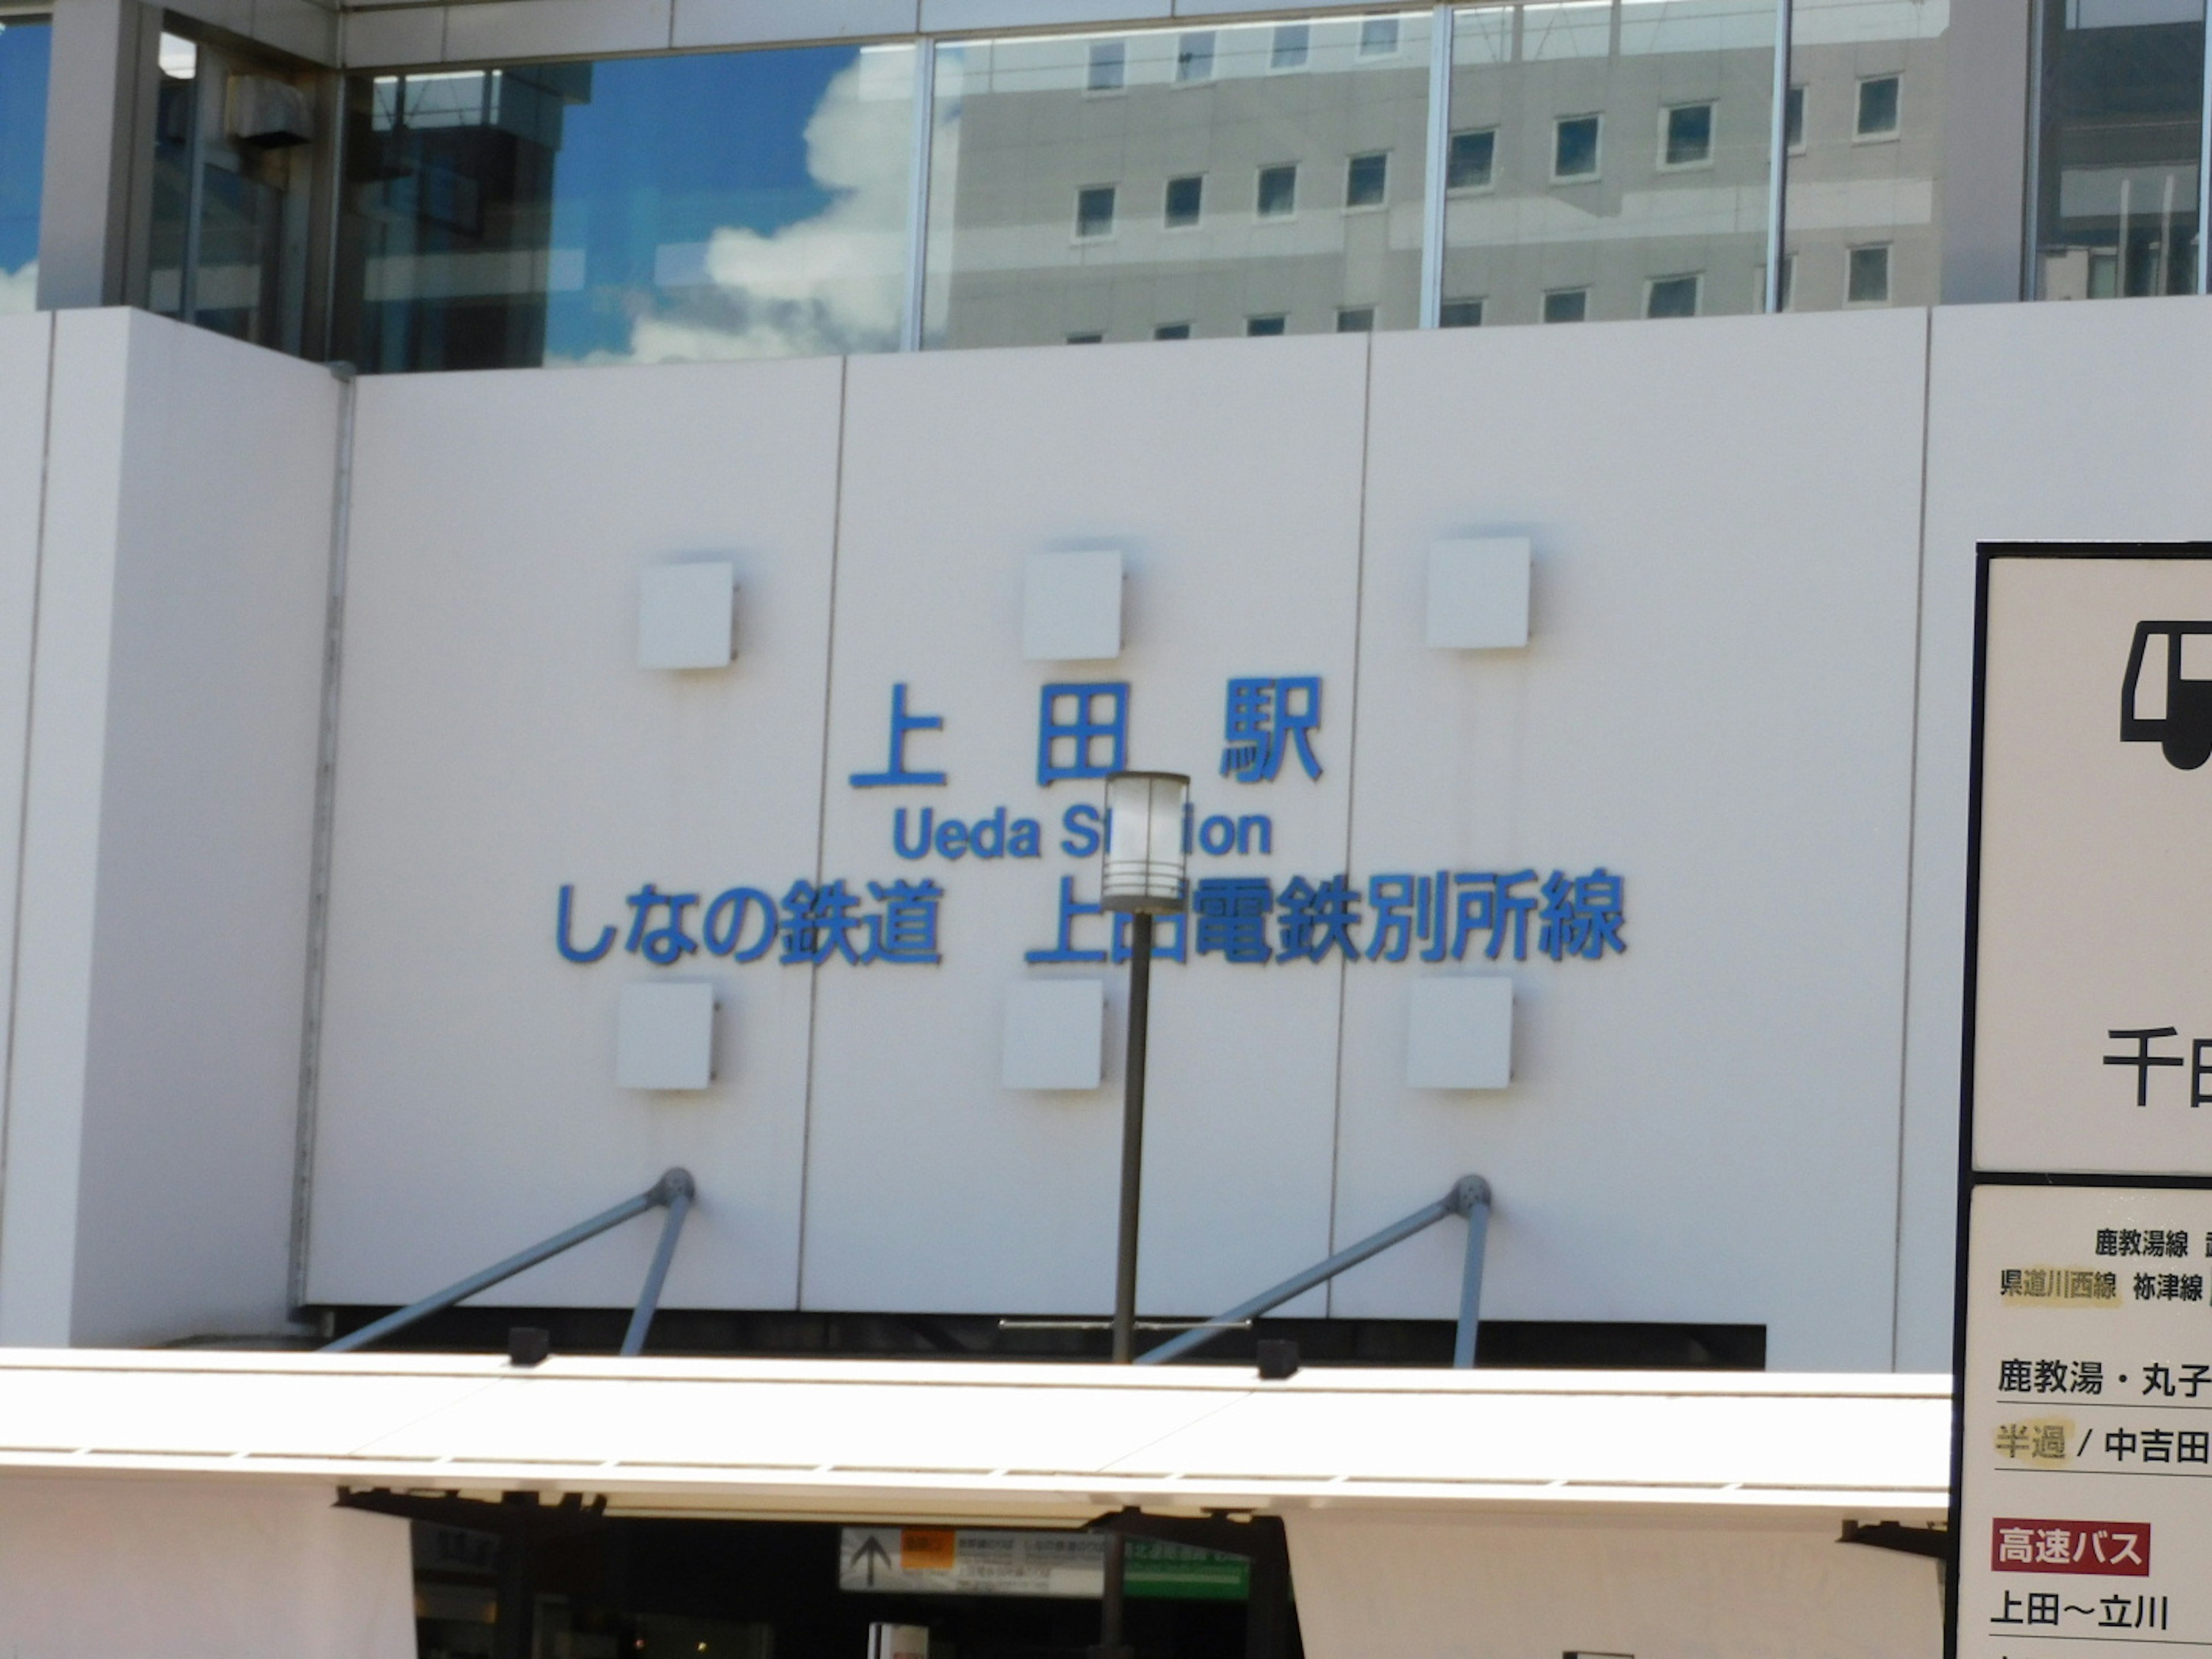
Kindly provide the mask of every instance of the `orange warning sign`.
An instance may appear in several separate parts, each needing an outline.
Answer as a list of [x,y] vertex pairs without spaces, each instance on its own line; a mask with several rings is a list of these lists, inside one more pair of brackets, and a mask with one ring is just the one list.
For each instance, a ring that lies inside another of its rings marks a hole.
[[957,1565],[957,1531],[948,1528],[902,1528],[899,1565],[902,1571],[952,1571]]

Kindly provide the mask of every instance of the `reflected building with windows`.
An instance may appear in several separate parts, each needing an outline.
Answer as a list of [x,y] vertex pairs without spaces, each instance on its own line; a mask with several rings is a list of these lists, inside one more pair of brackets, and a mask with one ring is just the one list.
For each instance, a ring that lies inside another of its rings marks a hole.
[[924,339],[949,346],[1261,336],[1413,326],[1419,320],[1429,14],[1398,13],[1202,29],[963,43],[938,53]]
[[1784,124],[1787,178],[1783,308],[1822,310],[1849,307],[1936,304],[1942,295],[1942,195],[1949,11],[1948,0],[1798,0],[1792,19],[1792,71]]
[[[1489,0],[1443,9],[1394,7],[799,44],[669,38],[662,50],[506,54],[495,27],[413,61],[429,33],[367,15],[332,30],[322,59],[178,15],[138,37],[98,265],[53,278],[55,297],[92,290],[279,349],[387,371],[1463,327],[2203,292],[2203,9],[2200,0],[2038,0],[2027,14],[1984,0]],[[48,15],[0,6],[0,307],[35,304],[49,118]]]

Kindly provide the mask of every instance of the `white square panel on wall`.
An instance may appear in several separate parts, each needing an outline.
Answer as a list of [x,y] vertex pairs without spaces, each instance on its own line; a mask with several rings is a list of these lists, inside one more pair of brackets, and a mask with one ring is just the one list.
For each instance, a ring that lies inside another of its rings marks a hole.
[[735,567],[727,562],[692,562],[648,566],[640,573],[638,660],[641,668],[665,670],[727,667],[734,657]]
[[1526,538],[1442,538],[1430,545],[1427,572],[1426,643],[1431,648],[1511,648],[1528,644],[1531,545]]
[[1410,985],[1407,1061],[1407,1085],[1417,1089],[1466,1091],[1504,1089],[1511,1079],[1513,981],[1508,975],[1416,979]]
[[1001,1085],[1008,1090],[1088,1091],[1098,1088],[1103,1079],[1104,984],[1095,979],[1018,981],[1007,989],[1002,1043]]
[[625,986],[619,997],[615,1082],[620,1088],[660,1091],[702,1091],[713,1080],[714,992],[712,984],[696,981],[655,981]]
[[1122,554],[1113,548],[1030,552],[1024,562],[1023,657],[1036,661],[1108,660],[1119,657],[1122,649]]

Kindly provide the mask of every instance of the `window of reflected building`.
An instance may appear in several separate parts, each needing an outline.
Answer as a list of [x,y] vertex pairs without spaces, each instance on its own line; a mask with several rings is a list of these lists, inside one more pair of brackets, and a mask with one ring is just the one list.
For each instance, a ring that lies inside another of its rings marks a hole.
[[2038,297],[2057,300],[2163,295],[2196,291],[2205,25],[2203,0],[2057,0],[2043,7],[2040,39],[2042,115],[2035,198],[2036,248],[2032,276]]
[[1942,91],[1948,23],[1948,0],[1796,0],[1792,22],[1792,89],[1784,139],[1789,154],[1785,210],[1787,310],[1833,310],[1845,306],[1936,304],[1940,295]]
[[[945,42],[936,48],[925,313],[925,342],[933,347],[1042,343],[1093,331],[1111,341],[1149,339],[1170,323],[1197,337],[1334,332],[1358,316],[1376,328],[1407,328],[1418,322],[1431,14],[1425,10],[1212,27]],[[1075,190],[1112,186],[1124,204],[1163,202],[1164,213],[1123,212],[1110,239],[1068,236],[1066,215]],[[1117,46],[1122,84],[1110,99],[1086,90],[1103,40]]]
[[[856,353],[895,349],[902,335],[916,48],[896,45],[732,52],[356,76],[348,83],[346,168],[339,273],[340,314],[353,325],[338,349],[368,370],[463,368]],[[1060,179],[1051,228],[1062,244],[1112,228],[1113,194],[1086,199],[1096,174]],[[1070,84],[1079,94],[1113,70],[1084,56]]]
[[1776,0],[1529,0],[1465,7],[1455,12],[1443,282],[1446,293],[1484,294],[1479,319],[1486,325],[1711,314],[1758,310],[1766,229]]
[[0,315],[36,309],[40,215],[44,167],[46,112],[52,28],[46,18],[0,17]]

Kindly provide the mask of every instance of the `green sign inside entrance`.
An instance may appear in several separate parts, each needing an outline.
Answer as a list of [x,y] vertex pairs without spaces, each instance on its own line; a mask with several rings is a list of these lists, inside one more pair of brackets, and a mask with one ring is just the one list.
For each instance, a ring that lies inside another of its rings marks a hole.
[[1162,1541],[1133,1538],[1127,1544],[1125,1567],[1126,1594],[1133,1598],[1243,1601],[1249,1595],[1249,1562],[1243,1556]]
[[[1106,1540],[1097,1533],[886,1526],[842,1529],[839,1588],[848,1592],[1097,1598],[1103,1589]],[[1125,1590],[1131,1597],[1159,1600],[1244,1600],[1249,1596],[1249,1564],[1242,1556],[1163,1541],[1132,1538],[1125,1560]]]

